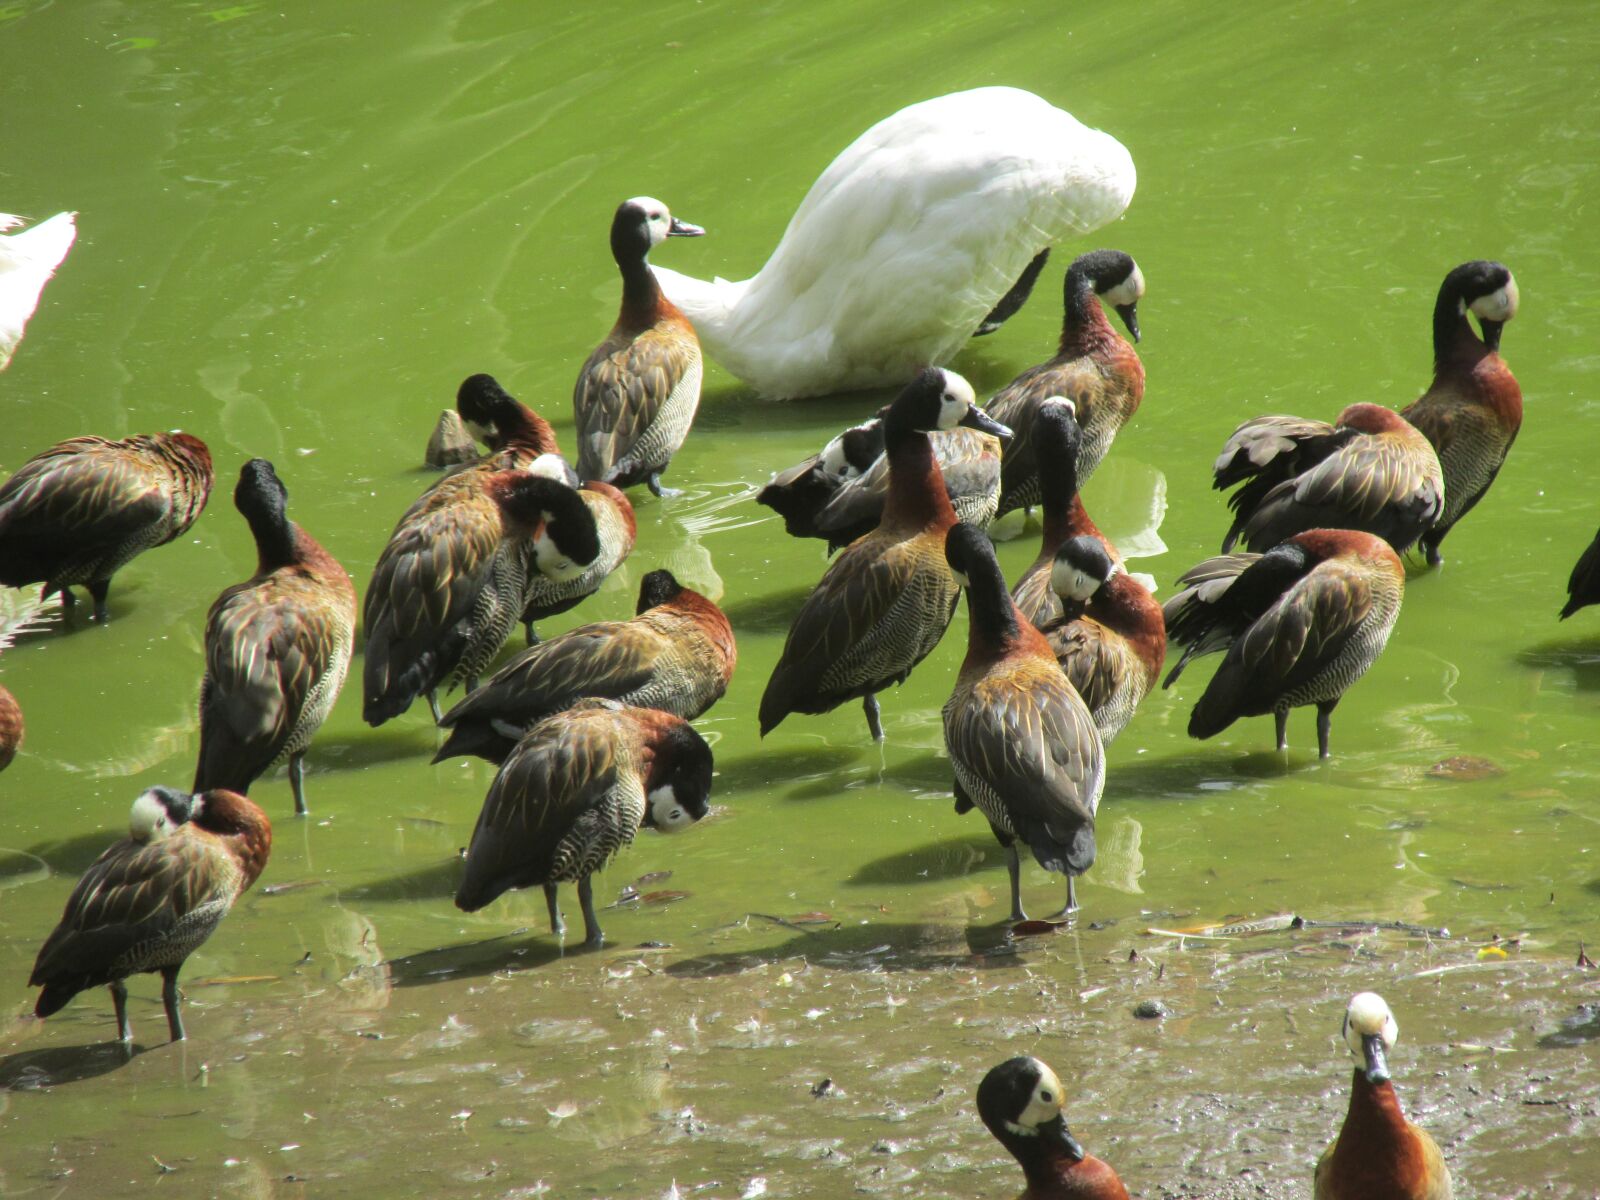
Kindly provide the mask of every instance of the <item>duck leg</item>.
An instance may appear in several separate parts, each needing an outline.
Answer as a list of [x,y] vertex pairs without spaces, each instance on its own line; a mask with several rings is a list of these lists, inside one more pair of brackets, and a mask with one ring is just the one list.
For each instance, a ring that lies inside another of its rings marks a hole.
[[1010,880],[1012,908],[1010,919],[1013,923],[1023,921],[1028,919],[1021,902],[1020,891],[1020,861],[1016,844],[1013,842],[1006,846],[1006,862]]
[[869,693],[864,697],[863,706],[870,733],[874,741],[881,743],[885,738],[881,723],[881,713],[879,703],[874,693]]
[[565,926],[558,904],[557,891],[557,885],[553,883],[548,883],[543,886],[547,904],[551,933],[559,937],[564,936]]
[[604,939],[593,904],[591,876],[584,875],[578,882],[577,889],[586,929],[585,948],[598,949],[603,945]]
[[1319,750],[1319,758],[1326,759],[1330,757],[1329,743],[1331,726],[1331,714],[1339,700],[1335,700],[1319,702],[1317,706],[1317,727]]
[[1075,893],[1075,876],[1069,873],[1067,877],[1067,894],[1065,906],[1057,912],[1051,915],[1050,920],[1057,920],[1068,917],[1077,912],[1079,908]]
[[41,599],[47,599],[52,593],[59,594],[63,624],[71,624],[76,604],[76,598],[68,586],[46,583]]
[[289,779],[295,804],[295,815],[301,817],[306,816],[308,811],[304,796],[304,751],[290,755],[288,767]]
[[1431,567],[1439,567],[1443,561],[1439,548],[1443,535],[1434,536],[1436,531],[1430,530],[1419,540],[1427,563]]
[[524,621],[525,635],[525,642],[526,646],[531,647],[540,644],[540,639],[535,630],[533,621]]
[[132,1040],[131,1027],[127,1013],[127,989],[124,981],[119,979],[111,982],[109,986],[113,1002],[118,1028],[118,1040],[126,1046],[131,1046]]
[[650,472],[646,480],[647,486],[651,493],[658,498],[669,498],[678,496],[682,494],[680,489],[664,488],[660,481],[660,470]]
[[94,601],[93,618],[98,623],[106,623],[109,618],[107,599],[109,588],[109,579],[88,582],[87,587]]
[[442,719],[442,714],[435,689],[430,689],[426,692],[426,696],[432,716],[437,725]]
[[1288,709],[1275,712],[1276,736],[1277,750],[1281,752],[1287,751],[1288,747],[1287,736]]
[[175,1042],[186,1040],[186,1034],[179,1009],[180,1000],[177,983],[178,965],[161,968],[163,982],[162,997],[169,1025],[171,1040]]

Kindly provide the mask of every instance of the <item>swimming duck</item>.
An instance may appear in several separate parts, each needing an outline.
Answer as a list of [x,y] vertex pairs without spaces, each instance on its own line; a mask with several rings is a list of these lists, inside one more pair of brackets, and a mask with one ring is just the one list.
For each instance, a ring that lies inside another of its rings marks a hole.
[[611,700],[588,699],[535,725],[517,744],[492,783],[467,851],[464,875],[454,903],[465,912],[477,911],[511,888],[543,886],[553,934],[565,931],[555,894],[558,882],[575,882],[585,922],[587,948],[599,948],[604,937],[593,907],[591,878],[645,826],[669,833],[686,828],[707,814],[714,764],[710,747],[686,720],[662,711],[621,705]]
[[[1447,274],[1437,297],[1433,319],[1434,378],[1428,391],[1401,414],[1433,444],[1443,469],[1445,486],[1444,512],[1420,540],[1429,564],[1440,564],[1439,546],[1456,523],[1477,504],[1499,473],[1522,422],[1522,395],[1515,377],[1498,352],[1503,324],[1515,316],[1519,299],[1517,285],[1510,271],[1500,263],[1480,260],[1462,264]],[[1478,317],[1483,332],[1480,340],[1466,317],[1469,311]]]
[[204,442],[186,433],[155,433],[116,441],[93,436],[67,439],[27,461],[0,488],[0,585],[20,586],[43,581],[43,598],[60,593],[62,610],[70,615],[76,603],[70,587],[84,585],[94,600],[94,620],[108,620],[107,596],[112,575],[142,551],[171,541],[185,533],[204,508],[214,481],[211,457]]
[[[888,491],[888,461],[883,452],[882,412],[877,416],[836,436],[816,455],[775,475],[755,499],[784,517],[786,530],[791,536],[825,538],[830,554],[877,527]],[[984,527],[993,519],[999,497],[1001,442],[996,436],[974,429],[936,430],[929,435],[945,486],[958,520]]]
[[1102,302],[1115,308],[1136,343],[1140,337],[1136,306],[1146,287],[1142,273],[1132,257],[1120,251],[1100,250],[1079,256],[1067,271],[1064,287],[1064,316],[1058,351],[1053,358],[1023,372],[989,401],[987,412],[1014,428],[1015,435],[1005,450],[999,515],[1040,502],[1039,470],[1047,451],[1034,443],[1034,415],[1047,400],[1062,396],[1072,401],[1083,433],[1076,466],[1078,487],[1086,486],[1110,447],[1116,434],[1141,406],[1146,376],[1135,348],[1115,333],[1101,306]]
[[1064,607],[1061,617],[1040,626],[1061,668],[1090,710],[1104,745],[1110,745],[1159,678],[1167,641],[1162,608],[1142,583],[1115,566],[1100,540],[1081,535],[1067,541],[1058,552],[1051,575],[1052,586]]
[[206,941],[242,893],[252,886],[269,860],[272,827],[264,813],[247,798],[222,789],[191,796],[172,788],[156,787],[143,791],[132,807],[129,836],[108,848],[87,870],[69,896],[61,921],[39,951],[28,985],[42,987],[34,1012],[41,1018],[53,1015],[84,989],[109,984],[116,1013],[119,1041],[132,1044],[125,980],[131,975],[159,971],[163,979],[163,1000],[172,1041],[185,1039],[176,977],[185,960]]
[[1264,554],[1242,553],[1205,560],[1179,579],[1180,590],[1163,608],[1168,638],[1186,648],[1162,686],[1170,687],[1193,657],[1224,650],[1225,658],[1193,711],[1188,728],[1191,737],[1205,739],[1221,732],[1242,716],[1275,715],[1278,750],[1287,749],[1287,716],[1292,707],[1316,704],[1319,757],[1328,758],[1331,713],[1346,690],[1367,671],[1384,648],[1400,608],[1404,590],[1404,569],[1389,543],[1370,533],[1337,529],[1300,532]]
[[1247,480],[1228,500],[1236,515],[1221,547],[1225,554],[1242,538],[1249,551],[1266,551],[1293,535],[1309,529],[1334,528],[1362,530],[1386,539],[1397,553],[1404,553],[1438,518],[1444,508],[1444,476],[1431,443],[1401,415],[1380,405],[1359,403],[1344,408],[1335,425],[1288,416],[1262,416],[1243,423],[1231,435],[1214,465],[1214,487],[1221,491]]
[[1386,1058],[1398,1038],[1398,1026],[1388,1005],[1375,993],[1365,992],[1351,998],[1343,1021],[1342,1037],[1355,1060],[1348,1111],[1338,1136],[1319,1158],[1314,1173],[1314,1200],[1453,1200],[1452,1178],[1436,1142],[1428,1133],[1403,1116]]
[[579,476],[625,487],[644,482],[657,498],[663,495],[660,476],[687,436],[700,400],[703,364],[694,327],[664,294],[646,260],[650,250],[670,236],[702,236],[704,229],[674,218],[660,201],[641,196],[623,203],[616,211],[611,228],[611,250],[623,278],[623,298],[616,325],[584,364],[575,386],[573,403],[579,448]]
[[579,499],[588,507],[593,518],[599,549],[595,558],[578,574],[570,578],[559,578],[540,569],[528,570],[522,617],[528,646],[536,644],[538,639],[534,626],[538,620],[567,611],[596,592],[629,555],[635,544],[637,528],[634,510],[624,493],[609,484],[591,480],[578,490]]
[[1017,1200],[1129,1200],[1129,1195],[1115,1171],[1102,1160],[1087,1154],[1065,1125],[1063,1109],[1064,1088],[1053,1070],[1038,1058],[1016,1057],[991,1069],[980,1083],[976,1097],[979,1116],[992,1134],[1013,1156],[1024,1169],[1027,1186]]
[[404,712],[418,695],[426,695],[437,720],[437,689],[463,680],[470,691],[504,642],[524,607],[529,566],[560,579],[576,578],[600,554],[593,514],[575,489],[564,482],[564,464],[550,454],[535,460],[532,468],[483,474],[471,468],[441,480],[403,517],[378,559],[365,599],[364,719],[374,727]]
[[759,707],[761,735],[765,736],[791,712],[824,713],[853,698],[862,698],[871,737],[883,739],[877,692],[904,679],[939,642],[953,615],[959,589],[943,557],[946,532],[957,522],[928,437],[929,431],[963,425],[1004,437],[1010,432],[975,406],[972,388],[959,374],[940,368],[927,368],[889,405],[883,424],[890,482],[881,522],[875,530],[849,545],[832,563],[795,618]]
[[303,772],[305,750],[335,704],[349,668],[357,616],[356,592],[347,573],[338,562],[286,514],[287,491],[268,460],[252,459],[242,467],[234,503],[250,526],[259,561],[253,578],[224,590],[210,609],[205,632],[206,669],[200,692],[200,743],[194,792],[223,788],[245,795],[256,778],[287,757],[296,815],[305,815]]
[[1581,555],[1571,573],[1567,587],[1569,598],[1559,614],[1559,619],[1566,619],[1582,608],[1600,602],[1600,532]]
[[958,814],[979,808],[1005,851],[1011,886],[1012,922],[1028,919],[1021,905],[1019,839],[1044,869],[1067,875],[1067,897],[1061,916],[1077,910],[1074,879],[1092,865],[1095,855],[1094,821],[1105,780],[1105,756],[1101,737],[1088,707],[1059,667],[1049,642],[1019,611],[1006,589],[992,544],[982,531],[958,524],[947,537],[945,551],[950,569],[966,592],[969,616],[968,649],[953,692],[943,709],[944,736],[955,776],[955,807]]
[[[21,232],[0,237],[0,371],[7,367],[30,319],[36,308],[43,289],[69,251],[76,237],[75,212],[61,212]],[[24,218],[0,212],[0,234],[24,224]]]
[[764,267],[751,279],[705,281],[656,267],[664,291],[693,323],[712,358],[765,395],[791,397],[895,385],[925,366],[950,360],[1047,246],[1088,232],[1119,217],[1132,198],[1137,175],[1127,150],[1110,135],[1090,129],[1036,95],[1009,87],[987,87],[942,96],[909,106],[877,123],[843,151],[813,184]]
[[1062,602],[1050,583],[1058,551],[1070,539],[1084,535],[1098,540],[1114,564],[1121,566],[1122,558],[1114,545],[1102,535],[1084,507],[1079,489],[1078,464],[1083,433],[1075,414],[1075,403],[1062,397],[1047,398],[1030,416],[1038,458],[1035,501],[1042,507],[1043,525],[1039,554],[1019,578],[1011,594],[1025,617],[1039,628],[1063,615]]
[[21,745],[25,734],[25,726],[22,711],[13,694],[0,684],[0,771],[9,766]]
[[517,654],[440,720],[450,734],[433,762],[471,753],[501,763],[532,725],[586,697],[605,697],[626,705],[660,709],[692,721],[724,695],[737,660],[734,636],[726,616],[712,601],[680,583],[665,569],[649,572],[641,583],[635,619],[583,625]]

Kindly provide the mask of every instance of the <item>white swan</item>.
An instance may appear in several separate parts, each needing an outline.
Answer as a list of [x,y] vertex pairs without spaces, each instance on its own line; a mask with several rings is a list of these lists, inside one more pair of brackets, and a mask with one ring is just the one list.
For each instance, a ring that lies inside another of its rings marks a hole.
[[1034,94],[1010,87],[985,87],[916,103],[877,123],[842,152],[813,184],[764,268],[748,281],[701,280],[658,266],[653,268],[668,297],[690,318],[710,356],[764,394],[786,398],[883,385],[901,386],[923,367],[950,359],[1040,251],[1056,242],[1094,230],[1121,215],[1132,198],[1137,176],[1129,153],[1114,137],[1086,126]]
[[[7,367],[29,319],[35,310],[42,290],[70,249],[76,236],[75,212],[62,212],[20,233],[0,237],[0,371]],[[0,212],[0,234],[24,223],[24,218]]]

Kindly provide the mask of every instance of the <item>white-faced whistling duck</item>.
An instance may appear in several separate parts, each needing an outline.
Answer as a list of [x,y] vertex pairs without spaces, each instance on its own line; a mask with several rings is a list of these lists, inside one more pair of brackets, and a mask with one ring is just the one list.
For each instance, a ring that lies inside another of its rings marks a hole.
[[287,492],[269,461],[255,458],[244,465],[234,494],[235,504],[248,523],[258,551],[256,575],[223,591],[209,611],[205,636],[206,670],[200,691],[200,743],[194,792],[223,788],[244,794],[258,777],[287,757],[296,815],[306,814],[302,766],[307,746],[332,709],[345,680],[353,646],[357,612],[356,592],[347,573],[331,555],[286,515]]
[[[467,377],[458,388],[456,408],[465,426],[474,437],[488,447],[489,453],[470,467],[485,472],[524,467],[540,456],[561,453],[553,429],[545,419],[507,393],[494,377],[481,373]],[[575,486],[578,481],[574,471],[567,480]]]
[[543,561],[536,561],[527,572],[527,585],[521,617],[528,646],[539,641],[534,626],[538,620],[567,611],[595,593],[628,556],[635,545],[637,527],[633,505],[620,490],[607,483],[591,480],[580,488],[578,494],[593,516],[599,550],[592,562],[577,575],[569,577],[549,556],[560,552],[552,543],[541,543],[540,550],[547,558]]
[[1023,1167],[1027,1186],[1017,1200],[1129,1200],[1129,1195],[1115,1171],[1104,1161],[1087,1154],[1068,1129],[1064,1119],[1062,1083],[1050,1067],[1035,1057],[1016,1057],[989,1070],[977,1090],[977,1110],[986,1127]]
[[107,595],[113,574],[142,551],[174,540],[187,530],[206,505],[215,476],[206,443],[187,433],[156,433],[114,441],[92,436],[71,438],[26,461],[0,488],[0,584],[19,587],[42,581],[44,597],[60,592],[62,609],[69,614],[75,604],[71,586],[85,586],[94,600],[94,619],[108,620]]
[[553,934],[565,932],[555,893],[558,882],[575,882],[585,922],[587,947],[599,947],[604,939],[593,905],[591,878],[644,827],[672,833],[693,824],[707,813],[714,769],[711,748],[686,720],[668,713],[591,699],[536,724],[517,744],[492,783],[466,854],[464,875],[454,902],[466,912],[477,911],[509,889],[543,886]]
[[[1445,501],[1443,513],[1420,541],[1430,565],[1442,562],[1438,547],[1453,526],[1475,506],[1492,484],[1520,429],[1523,408],[1520,386],[1498,352],[1503,324],[1516,314],[1519,290],[1510,271],[1500,263],[1480,260],[1459,265],[1446,276],[1438,294],[1433,319],[1434,378],[1427,392],[1403,411],[1403,416],[1435,446],[1444,473]],[[1478,317],[1483,337],[1474,333],[1466,316],[1469,311]]]
[[662,202],[645,196],[625,201],[614,214],[610,236],[612,253],[624,281],[620,313],[612,330],[587,359],[576,382],[573,401],[578,443],[580,477],[627,487],[644,481],[655,496],[663,495],[660,476],[687,437],[699,403],[703,370],[699,341],[691,324],[663,293],[646,259],[650,250],[670,236],[701,236],[705,230],[674,218]]
[[1320,1156],[1314,1172],[1314,1200],[1451,1200],[1454,1194],[1450,1174],[1434,1138],[1404,1117],[1392,1082],[1386,1056],[1397,1040],[1398,1026],[1388,1006],[1378,994],[1367,992],[1352,997],[1344,1017],[1342,1038],[1355,1060],[1348,1110],[1338,1137]]
[[1026,619],[1041,627],[1062,615],[1062,603],[1050,583],[1058,550],[1071,538],[1085,535],[1099,540],[1115,565],[1123,563],[1119,552],[1099,530],[1084,507],[1079,490],[1076,464],[1083,431],[1075,418],[1073,401],[1054,396],[1040,404],[1034,417],[1032,434],[1038,455],[1036,502],[1041,506],[1043,522],[1039,554],[1019,578],[1011,594]]
[[471,753],[500,764],[532,725],[586,697],[608,698],[630,706],[661,709],[691,721],[711,707],[725,692],[738,658],[733,633],[726,616],[711,600],[679,584],[669,571],[656,569],[642,579],[636,616],[632,620],[601,622],[575,628],[519,653],[443,716],[440,724],[450,733],[433,762]]
[[1089,708],[1105,745],[1110,745],[1132,717],[1138,705],[1158,681],[1166,650],[1166,634],[1162,608],[1143,584],[1115,566],[1098,538],[1082,536],[1069,539],[1059,550],[1052,572],[1052,585],[1062,604],[1064,615],[1040,627],[1062,669]]
[[957,373],[929,367],[899,394],[886,411],[883,427],[890,474],[889,492],[879,527],[846,548],[832,563],[795,618],[760,705],[759,718],[763,737],[791,713],[824,713],[851,699],[862,698],[871,737],[881,742],[883,735],[876,693],[903,680],[938,643],[952,618],[959,590],[944,558],[945,535],[957,522],[927,433],[963,425],[1004,437],[1009,432],[974,405],[972,387]]
[[1560,611],[1559,618],[1563,620],[1585,607],[1600,602],[1600,532],[1595,537],[1579,558],[1570,575],[1567,587],[1569,599]]
[[[523,609],[529,565],[574,578],[599,555],[599,544],[592,513],[576,489],[563,482],[563,464],[549,454],[536,460],[530,470],[511,470],[482,475],[469,468],[442,481],[405,515],[378,559],[364,603],[365,655],[363,678],[363,718],[374,727],[404,712],[418,695],[426,695],[437,720],[436,689],[464,680],[470,690],[503,644]],[[548,460],[558,478],[539,473]]]
[[1019,842],[1023,843],[1043,869],[1067,875],[1067,899],[1060,916],[1077,910],[1074,879],[1092,865],[1095,855],[1095,815],[1106,778],[1103,742],[1087,706],[1063,673],[1045,636],[1023,618],[1006,590],[992,544],[984,532],[960,524],[950,531],[945,548],[950,568],[967,593],[969,619],[968,649],[953,692],[943,709],[945,739],[955,777],[956,813],[979,809],[1005,850],[1010,878],[1013,922],[1027,919],[1021,903]]
[[43,988],[36,1005],[36,1016],[47,1017],[64,1007],[79,991],[109,984],[115,1008],[120,1042],[132,1044],[125,980],[135,974],[159,971],[163,978],[163,998],[172,1041],[184,1039],[176,976],[185,960],[210,936],[241,894],[255,882],[269,858],[272,828],[265,814],[247,798],[222,789],[191,796],[172,788],[156,787],[143,792],[132,808],[129,836],[110,847],[90,866],[71,893],[60,923],[41,947],[29,983]]
[[1201,739],[1216,735],[1243,716],[1275,715],[1278,750],[1287,748],[1287,716],[1292,707],[1316,704],[1319,757],[1328,758],[1331,713],[1346,690],[1365,673],[1382,651],[1399,611],[1404,590],[1404,568],[1388,542],[1369,533],[1336,529],[1299,533],[1266,553],[1226,555],[1204,561],[1178,579],[1180,590],[1164,607],[1168,638],[1186,649],[1162,686],[1171,686],[1192,658],[1225,649],[1225,658],[1191,714],[1189,735]]
[[1064,284],[1064,314],[1059,350],[1053,358],[1023,372],[988,403],[987,412],[1013,428],[1015,436],[1005,449],[999,515],[1039,502],[1039,465],[1045,451],[1033,441],[1033,421],[1040,404],[1053,396],[1071,399],[1083,433],[1076,466],[1079,487],[1087,484],[1110,447],[1115,435],[1140,407],[1146,381],[1142,364],[1133,346],[1114,331],[1096,297],[1115,308],[1136,343],[1139,339],[1136,304],[1144,292],[1144,278],[1133,258],[1117,250],[1099,250],[1080,255],[1069,267]]

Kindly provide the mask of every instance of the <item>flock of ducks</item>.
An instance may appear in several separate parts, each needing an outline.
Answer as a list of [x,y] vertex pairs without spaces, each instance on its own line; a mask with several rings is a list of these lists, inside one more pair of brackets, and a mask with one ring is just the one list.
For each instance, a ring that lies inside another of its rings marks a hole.
[[[1132,164],[1119,144],[1045,105],[1074,148],[1070,170],[1027,185],[1050,194],[1057,222],[1012,216],[1028,233],[993,248],[984,277],[933,322],[954,345],[884,331],[915,304],[877,305],[877,357],[838,341],[862,320],[829,307],[826,276],[806,299],[791,295],[811,223],[833,220],[862,241],[850,265],[878,270],[899,251],[885,232],[857,228],[872,157],[898,137],[918,155],[934,155],[941,121],[951,142],[1006,154],[993,131],[1045,102],[1010,89],[985,89],[915,105],[872,129],[819,178],[766,269],[746,283],[706,285],[649,266],[648,253],[668,238],[702,234],[647,196],[624,202],[613,217],[610,244],[624,285],[617,323],[582,366],[575,386],[576,470],[545,420],[481,373],[460,384],[456,411],[487,452],[433,485],[397,521],[361,600],[363,718],[376,727],[425,699],[446,736],[435,760],[473,754],[500,765],[468,847],[456,905],[473,912],[511,888],[543,887],[553,933],[564,931],[556,885],[576,884],[588,946],[602,945],[590,877],[643,828],[680,831],[708,812],[713,753],[690,723],[723,696],[738,659],[733,628],[717,606],[660,569],[645,574],[634,619],[588,624],[541,642],[534,623],[582,603],[635,548],[630,486],[668,496],[661,479],[693,425],[703,372],[699,335],[756,387],[791,395],[895,378],[905,386],[886,407],[768,485],[758,496],[796,536],[821,538],[839,552],[795,617],[758,709],[763,736],[788,718],[861,700],[870,736],[883,739],[878,694],[906,679],[941,640],[965,592],[968,650],[942,714],[957,812],[979,810],[1006,851],[1013,921],[1022,921],[1022,854],[1067,880],[1062,916],[1076,910],[1075,878],[1092,867],[1106,752],[1158,680],[1171,641],[1183,649],[1166,686],[1198,655],[1224,655],[1189,720],[1193,737],[1209,738],[1243,717],[1273,714],[1280,749],[1291,709],[1314,705],[1323,758],[1335,705],[1382,652],[1404,596],[1402,553],[1419,544],[1427,561],[1491,485],[1521,424],[1521,391],[1497,349],[1519,300],[1512,274],[1498,262],[1467,262],[1445,276],[1433,316],[1434,380],[1404,412],[1356,403],[1329,422],[1276,415],[1249,420],[1228,437],[1214,471],[1235,515],[1217,556],[1194,566],[1162,607],[1092,522],[1079,494],[1144,398],[1141,360],[1106,317],[1115,311],[1136,343],[1144,276],[1129,254],[1097,249],[1066,270],[1059,349],[981,406],[960,374],[926,364],[1015,311],[1045,264],[1040,227],[1076,232],[1119,215],[1133,192]],[[159,970],[171,1035],[183,1038],[176,973],[267,863],[271,824],[246,793],[261,775],[286,760],[297,815],[305,813],[303,758],[343,687],[357,640],[358,594],[339,562],[288,516],[288,493],[270,461],[245,462],[233,498],[259,549],[256,574],[220,594],[206,619],[198,762],[190,791],[153,787],[135,801],[128,834],[85,872],[33,968],[43,1017],[89,987],[110,985],[122,1042],[129,1043],[125,978]],[[182,535],[203,511],[215,479],[208,447],[191,433],[73,438],[36,455],[0,486],[0,584],[39,585],[72,615],[74,586],[86,588],[102,622],[113,575],[138,554]],[[1451,1186],[1436,1145],[1401,1116],[1383,1061],[1395,1024],[1379,997],[1352,1000],[1345,1035],[1358,1062],[1344,1134],[1317,1166],[1317,1197],[1449,1197]],[[1026,1170],[1030,1197],[1126,1197],[1112,1170],[1083,1152],[1060,1121],[1061,1082],[1037,1059],[1016,1059],[993,1070],[978,1091],[979,1113]],[[1014,587],[1007,586],[984,525],[1013,508],[1042,514],[1041,551]],[[1600,549],[1591,547],[1575,571],[1566,615],[1600,597]],[[21,711],[0,688],[0,767],[21,739]],[[530,645],[488,674],[519,621]],[[832,368],[796,375],[789,351],[798,345]],[[437,697],[459,683],[468,694],[446,713]]]

